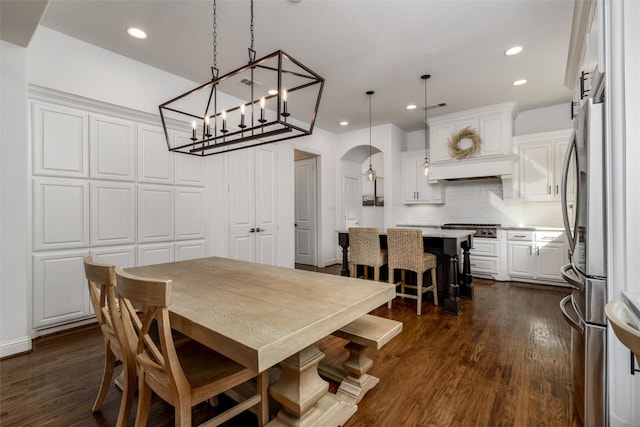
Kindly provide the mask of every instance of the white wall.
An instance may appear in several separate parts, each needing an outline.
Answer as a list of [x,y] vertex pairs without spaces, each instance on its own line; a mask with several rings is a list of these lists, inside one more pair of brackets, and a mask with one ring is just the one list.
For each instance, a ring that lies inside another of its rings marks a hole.
[[568,129],[573,127],[573,123],[571,117],[570,103],[565,103],[557,105],[543,108],[529,110],[520,112],[516,117],[513,124],[513,135],[516,136],[549,131]]
[[31,346],[30,333],[30,289],[27,285],[29,273],[28,261],[29,253],[27,245],[28,239],[29,172],[27,143],[27,96],[26,65],[26,49],[0,40],[0,241],[0,357],[29,350]]

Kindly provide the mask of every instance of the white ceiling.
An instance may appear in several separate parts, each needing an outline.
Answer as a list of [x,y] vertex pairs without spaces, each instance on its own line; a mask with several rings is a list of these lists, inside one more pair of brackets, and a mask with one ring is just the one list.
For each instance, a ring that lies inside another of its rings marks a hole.
[[[424,87],[420,75],[429,73],[433,76],[428,82],[428,104],[447,103],[445,107],[429,110],[429,117],[509,101],[517,101],[520,111],[544,107],[570,101],[572,92],[563,86],[574,0],[255,0],[255,48],[258,58],[280,49],[291,55],[326,79],[316,126],[336,133],[367,127],[369,122],[367,90],[373,90],[373,124],[392,123],[409,132],[423,127],[423,109],[405,110],[406,105],[412,103],[424,107]],[[212,60],[212,1],[176,0],[51,0],[42,18],[41,25],[200,83],[210,80]],[[247,63],[248,58],[250,13],[248,0],[217,0],[218,67],[222,75]],[[132,39],[125,33],[128,26],[142,27],[149,37],[144,41]],[[514,45],[523,45],[524,53],[514,57],[505,57],[503,51]],[[512,81],[528,79],[526,86],[512,87]],[[349,120],[350,126],[338,126],[341,120]]]

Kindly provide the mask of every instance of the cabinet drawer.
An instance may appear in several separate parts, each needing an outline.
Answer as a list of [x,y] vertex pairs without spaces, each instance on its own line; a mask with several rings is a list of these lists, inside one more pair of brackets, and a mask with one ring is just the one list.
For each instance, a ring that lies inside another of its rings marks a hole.
[[534,239],[534,232],[530,231],[507,231],[507,239],[509,240],[520,241],[533,241]]
[[497,258],[490,258],[478,257],[474,258],[472,257],[470,262],[471,266],[471,270],[472,274],[477,273],[483,273],[496,274],[498,271],[498,262]]
[[498,256],[498,251],[499,243],[497,239],[491,239],[473,238],[473,247],[470,252],[473,260],[473,255],[488,256]]
[[539,231],[535,233],[535,240],[538,242],[565,242],[565,234],[560,231]]

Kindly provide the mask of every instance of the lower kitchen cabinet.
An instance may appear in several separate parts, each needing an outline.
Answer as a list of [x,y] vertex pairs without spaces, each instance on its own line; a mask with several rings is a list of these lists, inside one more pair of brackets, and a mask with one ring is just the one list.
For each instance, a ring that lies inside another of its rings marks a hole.
[[500,266],[499,262],[500,244],[500,240],[493,238],[473,238],[473,246],[470,252],[470,262],[471,272],[473,276],[488,278],[494,278],[499,272]]
[[514,280],[549,282],[564,282],[560,274],[561,267],[568,262],[568,254],[563,232],[556,231],[508,231],[507,236],[508,275]]

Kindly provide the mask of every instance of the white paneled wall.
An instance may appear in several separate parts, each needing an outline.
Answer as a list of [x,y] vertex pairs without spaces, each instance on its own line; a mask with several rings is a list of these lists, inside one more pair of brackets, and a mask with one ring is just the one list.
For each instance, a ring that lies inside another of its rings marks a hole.
[[49,328],[58,328],[86,319],[92,314],[82,262],[84,256],[90,255],[98,262],[127,267],[189,259],[206,256],[206,168],[204,159],[168,152],[163,128],[147,123],[158,119],[142,114],[131,120],[125,111],[84,100],[79,103],[72,100],[50,101],[38,98],[31,101],[32,171],[32,228],[33,328],[37,331]]

